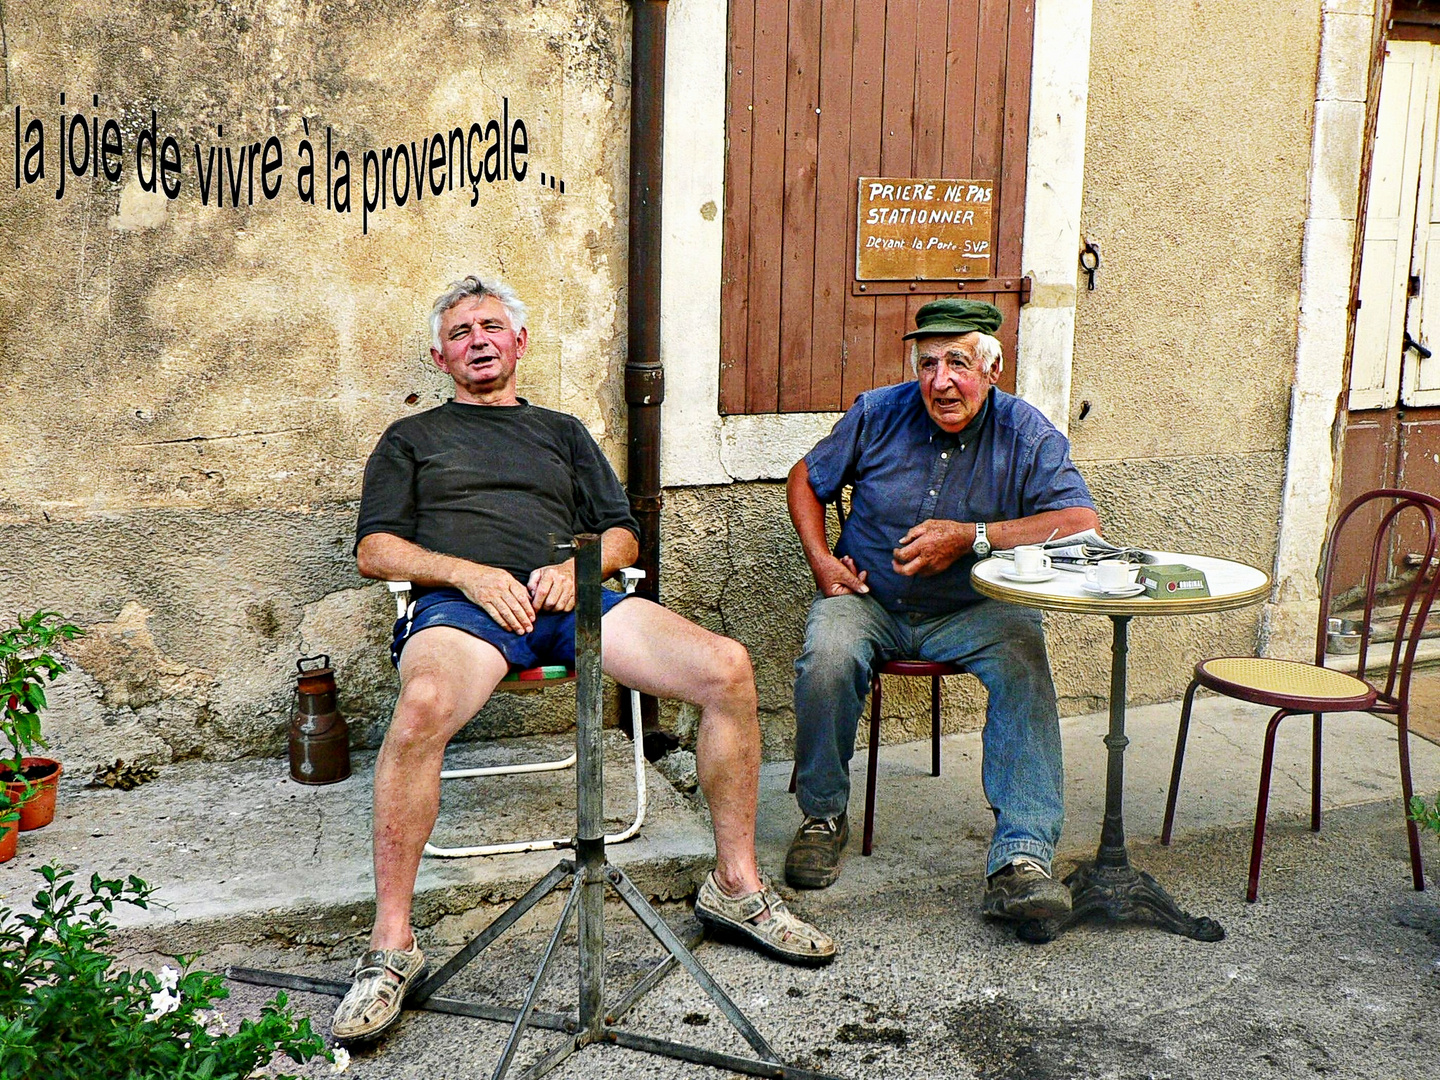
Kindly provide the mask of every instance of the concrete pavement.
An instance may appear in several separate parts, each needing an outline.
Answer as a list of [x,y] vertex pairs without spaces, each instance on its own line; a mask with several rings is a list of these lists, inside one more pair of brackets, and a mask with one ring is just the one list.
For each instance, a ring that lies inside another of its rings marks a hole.
[[[813,972],[770,963],[729,945],[706,943],[698,953],[786,1060],[850,1077],[1111,1078],[1353,1077],[1362,1080],[1440,1076],[1440,1049],[1433,1034],[1440,910],[1435,894],[1411,891],[1398,798],[1394,727],[1366,715],[1327,718],[1324,829],[1308,832],[1309,726],[1298,718],[1282,731],[1260,903],[1246,905],[1243,892],[1264,709],[1209,698],[1197,705],[1174,846],[1156,844],[1178,705],[1136,707],[1129,716],[1126,817],[1134,858],[1193,913],[1214,916],[1228,929],[1223,942],[1205,945],[1146,928],[1078,927],[1047,946],[1029,946],[976,913],[990,817],[979,791],[979,738],[972,734],[944,739],[941,778],[929,777],[927,743],[882,748],[875,855],[857,854],[863,765],[856,768],[854,839],[839,883],[795,898],[796,908],[837,936],[843,951],[833,966]],[[33,864],[52,846],[87,871],[93,862],[173,874],[162,883],[175,908],[126,938],[140,952],[183,939],[206,941],[205,966],[244,963],[339,977],[362,946],[366,814],[359,793],[318,822],[293,806],[328,790],[240,782],[251,763],[218,783],[210,765],[127,794],[63,792],[68,820],[22,840]],[[350,1076],[443,1078],[489,1075],[505,1033],[499,1024],[410,1012],[393,1035],[353,1061]],[[441,959],[499,910],[489,905],[465,909],[474,895],[507,896],[552,863],[551,855],[425,867],[431,893],[421,943]],[[1093,853],[1104,801],[1104,716],[1065,721],[1068,813],[1059,867]],[[738,1052],[744,1046],[682,973],[642,1002],[627,1025],[635,1031]],[[446,992],[511,1003],[519,999],[556,913],[551,902],[502,940]],[[703,819],[656,780],[661,809],[651,821],[660,854],[645,871],[640,846],[618,846],[613,858],[653,877],[693,880],[708,846]],[[167,829],[164,820],[111,832],[92,811],[148,791],[168,798],[174,819],[246,821],[223,858]],[[762,864],[777,877],[798,813],[785,789],[788,762],[763,768],[759,842]],[[611,1048],[589,1048],[555,1074],[562,1077],[699,1077],[723,1074]],[[607,930],[616,985],[657,953],[628,916],[612,904]],[[1417,739],[1412,748],[1419,791],[1440,789],[1440,748]],[[561,1009],[573,1000],[573,949],[565,948],[542,1007]],[[269,861],[263,884],[234,889],[224,860],[252,871]],[[325,1028],[333,1000],[297,994],[295,1003]],[[30,885],[14,863],[0,869],[0,886],[12,899]],[[232,1013],[256,1009],[266,993],[237,984]],[[496,803],[480,800],[475,817],[498,818]],[[536,1055],[550,1036],[528,1041],[521,1062]],[[482,866],[512,884],[478,884]],[[674,923],[688,914],[673,902],[664,909]],[[308,905],[314,933],[293,916]],[[1424,848],[1433,864],[1440,850],[1428,837]],[[272,826],[310,821],[299,833]]]

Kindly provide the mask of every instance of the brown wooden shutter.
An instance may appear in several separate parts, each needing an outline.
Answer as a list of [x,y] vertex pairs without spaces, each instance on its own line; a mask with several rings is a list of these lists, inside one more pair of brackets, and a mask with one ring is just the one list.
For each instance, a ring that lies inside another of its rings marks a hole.
[[[956,287],[941,283],[867,283],[862,293],[854,280],[857,179],[863,175],[994,179],[994,215],[995,277],[1017,281],[1020,276],[1034,0],[776,0],[731,0],[728,51],[727,152],[721,323],[720,411],[727,414],[842,410],[862,391],[911,377],[902,337],[919,306],[938,294],[956,295]],[[1012,389],[1020,293],[975,291],[972,284],[964,293],[1000,306],[1006,320],[999,335],[1007,357],[1003,386]]]

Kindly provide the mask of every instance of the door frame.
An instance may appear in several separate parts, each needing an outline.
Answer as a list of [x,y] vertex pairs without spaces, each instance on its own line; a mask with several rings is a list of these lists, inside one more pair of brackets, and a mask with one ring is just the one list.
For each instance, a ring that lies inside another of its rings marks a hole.
[[1326,3],[1323,9],[1303,249],[1295,367],[1273,591],[1262,618],[1260,646],[1263,655],[1301,659],[1313,656],[1319,597],[1318,576],[1326,534],[1339,509],[1340,471],[1361,248],[1381,72],[1392,0],[1375,0],[1373,8]]

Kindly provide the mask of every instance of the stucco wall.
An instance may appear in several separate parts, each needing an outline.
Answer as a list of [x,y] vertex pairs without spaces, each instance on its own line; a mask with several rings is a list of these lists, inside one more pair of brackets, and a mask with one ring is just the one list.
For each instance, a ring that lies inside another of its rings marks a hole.
[[[444,400],[449,383],[430,367],[425,319],[432,298],[451,279],[476,269],[505,276],[529,301],[534,334],[519,380],[522,395],[579,414],[613,457],[621,456],[628,11],[622,0],[555,0],[549,3],[302,5],[282,1],[51,4],[13,0],[3,5],[6,90],[0,207],[0,612],[53,608],[92,628],[50,719],[58,750],[79,768],[105,757],[224,756],[280,749],[295,656],[321,650],[338,656],[346,701],[364,737],[393,700],[393,679],[377,648],[386,630],[388,599],[356,578],[349,552],[361,473],[368,451],[390,420]],[[362,153],[503,116],[527,125],[527,175],[386,204],[362,225]],[[234,207],[202,204],[192,144],[237,147],[276,135],[283,154],[279,195]],[[69,176],[59,199],[61,115],[81,112],[120,122],[120,179]],[[143,192],[136,178],[135,147],[154,108],[159,135],[174,134],[182,153],[181,192],[173,201]],[[15,107],[45,126],[46,177],[14,190]],[[325,128],[352,157],[352,212],[324,208]],[[297,187],[304,124],[318,152],[316,205],[301,201]],[[565,193],[539,185],[541,172],[564,180]]]
[[[1070,425],[1075,459],[1096,485],[1097,500],[1114,533],[1146,545],[1236,556],[1269,571],[1274,564],[1287,443],[1320,32],[1320,0],[1267,4],[1263,20],[1242,0],[1190,4],[1097,0],[1094,9],[1082,235],[1099,243],[1104,263],[1094,291],[1079,290]],[[1259,607],[1219,617],[1226,649],[1254,649]],[[1180,663],[1140,690],[1149,698],[1183,691],[1188,665]],[[1166,619],[1157,630],[1186,634],[1185,620]]]

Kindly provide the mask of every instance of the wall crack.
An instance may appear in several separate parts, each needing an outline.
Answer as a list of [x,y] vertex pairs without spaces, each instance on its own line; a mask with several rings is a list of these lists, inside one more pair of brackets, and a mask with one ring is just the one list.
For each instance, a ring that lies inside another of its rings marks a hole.
[[199,435],[161,440],[121,444],[129,447],[148,447],[205,442],[211,442],[294,433],[302,431],[300,427],[282,429],[249,431],[218,435]]
[[3,63],[4,73],[4,99],[7,104],[11,102],[9,71],[8,42],[5,21],[5,4],[0,0],[0,63]]

